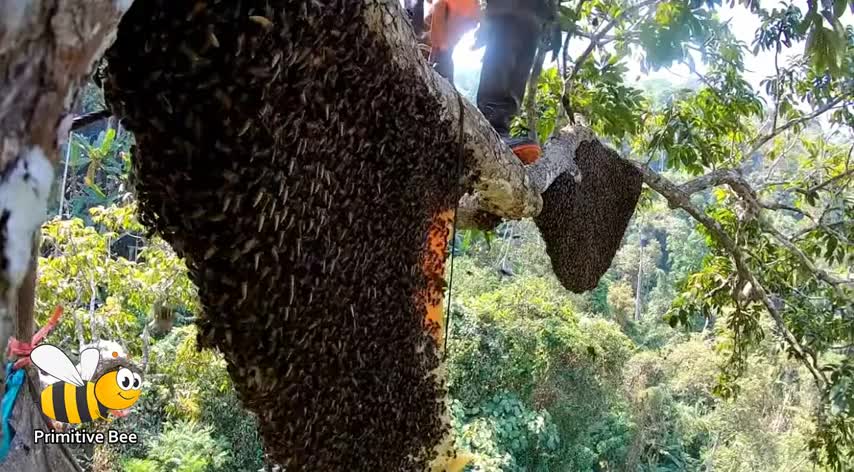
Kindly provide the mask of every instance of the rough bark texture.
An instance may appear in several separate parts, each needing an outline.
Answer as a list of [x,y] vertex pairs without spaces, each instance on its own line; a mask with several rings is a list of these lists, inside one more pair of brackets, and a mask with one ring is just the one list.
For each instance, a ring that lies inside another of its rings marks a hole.
[[[460,119],[459,103],[463,104],[463,132],[466,151],[470,154],[470,169],[477,169],[471,177],[471,192],[477,202],[479,209],[498,216],[511,219],[530,217],[538,213],[542,207],[541,193],[529,178],[520,161],[504,143],[475,106],[466,100],[459,101],[457,92],[452,85],[429,67],[420,54],[411,28],[400,11],[399,1],[391,0],[365,1],[365,12],[366,28],[378,37],[389,49],[393,63],[407,74],[426,86],[428,97],[432,101],[443,120],[456,121]],[[458,140],[458,131],[454,128],[452,137]]]
[[11,424],[17,434],[13,438],[9,456],[0,465],[0,471],[7,472],[76,472],[82,470],[66,447],[61,445],[53,445],[35,444],[33,430],[37,429],[44,430],[49,429],[39,408],[38,404],[39,386],[28,379],[38,377],[32,369],[30,371],[34,373],[34,377],[29,377],[20,390],[13,412]]
[[[460,463],[435,457],[448,454],[446,409],[437,346],[424,322],[430,283],[425,271],[426,234],[433,218],[450,210],[466,190],[481,223],[540,214],[542,193],[560,175],[578,181],[572,157],[580,143],[595,139],[588,129],[570,128],[546,145],[543,159],[525,169],[480,113],[425,64],[396,0],[302,2],[297,0],[189,3],[153,0],[135,5],[122,24],[118,43],[111,49],[108,94],[112,107],[137,134],[136,175],[143,220],[185,256],[205,310],[199,321],[200,344],[221,349],[244,404],[258,414],[267,450],[273,459],[294,470],[412,470],[452,468]],[[60,119],[82,77],[109,42],[117,21],[130,1],[0,3],[0,65],[5,72],[0,85],[11,93],[0,98],[0,157],[5,170],[0,189],[5,221],[4,276],[13,288],[22,282],[29,266],[8,254],[30,254],[32,236],[42,217],[18,222],[13,211],[36,208],[45,201],[58,141],[71,121]],[[11,198],[23,189],[33,193],[36,204]]]
[[[561,130],[546,142],[543,148],[543,156],[532,165],[521,166],[523,172],[527,173],[527,182],[539,195],[543,194],[560,175],[567,174],[571,180],[578,182],[583,181],[583,176],[575,162],[576,151],[581,144],[589,142],[598,142],[597,136],[587,127],[576,125],[569,125]],[[471,228],[485,230],[494,229],[500,222],[502,216],[507,214],[501,211],[489,211],[493,206],[485,205],[481,194],[467,195],[460,201],[459,212],[457,221],[459,228]],[[517,172],[518,159],[505,164],[505,172]],[[506,219],[518,219],[524,217],[534,217],[540,213],[541,207],[517,217],[510,217]],[[487,128],[481,132],[488,134],[491,130]]]

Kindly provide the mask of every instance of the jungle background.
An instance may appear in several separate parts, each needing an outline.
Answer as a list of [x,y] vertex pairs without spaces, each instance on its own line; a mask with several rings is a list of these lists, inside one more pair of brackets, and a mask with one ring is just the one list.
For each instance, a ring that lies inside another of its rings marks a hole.
[[[741,239],[787,308],[786,320],[827,369],[834,386],[820,392],[803,363],[790,354],[769,318],[741,305],[731,287],[733,268],[710,234],[685,212],[671,210],[665,200],[647,189],[611,267],[594,291],[579,295],[569,293],[556,281],[536,227],[531,221],[507,222],[490,232],[460,231],[454,241],[450,332],[447,359],[453,430],[459,449],[474,453],[473,471],[781,471],[851,470],[852,450],[854,316],[849,287],[836,302],[809,274],[796,270],[790,248],[769,243],[742,221],[733,192],[720,186],[697,192],[691,200]],[[545,62],[513,131],[545,139],[568,119],[566,106],[624,154],[681,183],[707,170],[738,165],[756,190],[778,206],[768,220],[822,269],[842,279],[851,277],[854,195],[850,188],[852,141],[852,90],[854,38],[847,2],[833,2],[834,24],[813,1],[804,5],[743,2],[728,14],[751,15],[760,26],[751,31],[735,31],[717,12],[721,2],[674,1],[628,12],[619,2],[577,1],[562,5],[564,57]],[[61,323],[47,341],[76,354],[84,344],[100,340],[117,341],[146,371],[143,395],[130,416],[97,426],[137,432],[141,445],[74,449],[81,464],[91,471],[255,471],[266,467],[253,418],[241,408],[219,354],[196,349],[193,318],[200,308],[183,263],[166,244],[136,221],[131,168],[133,137],[113,118],[73,131],[57,181],[50,220],[43,228],[37,307],[39,325],[59,304],[66,309]],[[79,115],[105,108],[100,87],[92,81],[74,109]],[[474,102],[479,71],[458,60],[457,86]],[[772,120],[774,134],[749,152],[732,152],[737,143],[756,142]],[[774,70],[751,68],[752,59],[773,55]],[[677,64],[685,74],[654,74]],[[809,20],[830,23],[808,33]],[[820,117],[808,111],[826,107]]]

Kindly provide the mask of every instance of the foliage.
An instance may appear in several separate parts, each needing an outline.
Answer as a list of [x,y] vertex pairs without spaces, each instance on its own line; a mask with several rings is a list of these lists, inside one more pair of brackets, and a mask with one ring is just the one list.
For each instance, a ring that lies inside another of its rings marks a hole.
[[[630,355],[629,341],[610,322],[578,319],[569,308],[567,299],[548,287],[542,278],[523,277],[476,297],[465,297],[466,309],[455,312],[452,327],[452,343],[449,349],[449,386],[452,397],[457,401],[458,441],[483,457],[484,470],[500,466],[502,470],[553,470],[571,466],[582,449],[610,448],[586,442],[597,440],[593,424],[614,398],[611,392],[620,382],[622,365]],[[561,443],[552,444],[551,433],[534,441],[528,436],[517,445],[507,446],[507,434],[525,430],[521,425],[537,424],[545,431],[555,428]],[[503,418],[513,411],[512,418]]]
[[624,83],[627,69],[620,56],[604,54],[599,60],[585,62],[581,67],[577,76],[578,86],[572,87],[572,95],[569,99],[574,111],[589,117],[591,127],[599,134],[619,142],[624,138],[639,133],[642,122],[642,116],[646,103],[641,91]]
[[[750,51],[741,31],[735,32],[715,15],[720,1],[604,2],[593,0],[561,8],[561,28],[589,43],[589,47],[563,70],[563,104],[571,104],[569,112],[581,113],[599,134],[608,137],[676,186],[696,176],[688,201],[667,193],[668,204],[689,210],[696,222],[684,226],[683,236],[664,239],[665,225],[629,233],[607,279],[611,314],[635,340],[646,345],[655,329],[625,322],[631,294],[636,297],[640,312],[653,311],[673,325],[693,330],[716,328],[716,348],[729,361],[721,364],[715,393],[732,399],[740,393],[740,380],[749,371],[749,360],[763,342],[780,341],[788,355],[804,364],[826,400],[813,411],[818,429],[810,442],[815,458],[835,470],[851,469],[854,458],[851,400],[854,396],[850,360],[836,356],[838,349],[849,349],[854,335],[850,274],[852,241],[851,147],[854,95],[854,29],[840,23],[847,6],[854,9],[854,2],[806,2],[806,8],[786,1],[769,8],[753,0],[738,1],[760,20]],[[651,94],[652,100],[609,101],[607,95],[594,95],[603,88],[619,87],[619,97],[638,97],[641,92],[623,83],[624,64],[638,53],[642,58],[642,72],[684,63],[696,82]],[[757,89],[748,81],[745,66],[751,54],[770,54],[775,65]],[[650,234],[657,238],[662,260],[643,264],[638,252]],[[702,251],[680,262],[670,251],[691,249]],[[583,94],[592,94],[591,107],[584,106]],[[630,267],[639,275],[652,266],[639,284]],[[650,204],[660,206],[663,200],[652,198]],[[826,123],[813,119],[824,114]]]
[[107,128],[93,137],[83,134],[71,133],[66,154],[67,170],[64,166],[58,178],[59,183],[65,181],[63,209],[56,207],[51,208],[52,213],[61,213],[81,218],[89,222],[89,209],[99,206],[106,206],[123,203],[129,201],[130,195],[127,180],[130,167],[130,156],[129,151],[132,141],[132,135],[113,128]]
[[148,455],[150,459],[129,459],[123,465],[124,472],[204,472],[217,469],[223,465],[228,454],[225,444],[219,443],[212,437],[211,427],[203,427],[194,422],[182,421],[168,425],[162,434],[150,445]]
[[[206,470],[231,471],[258,470],[263,466],[261,444],[254,418],[242,409],[227,373],[224,360],[219,354],[206,350],[198,350],[196,346],[196,329],[192,326],[178,327],[154,344],[142,397],[134,415],[126,418],[120,426],[123,430],[135,432],[141,436],[143,444],[161,444],[171,425],[178,425],[203,432],[202,436],[220,447],[222,454]],[[124,447],[121,455],[134,464],[158,461],[165,457],[153,446],[146,448]]]
[[473,452],[476,459],[471,465],[482,471],[550,471],[559,445],[559,434],[547,411],[531,411],[526,404],[510,393],[504,392],[496,395],[478,406],[467,409],[458,400],[452,403],[451,410],[454,421],[453,426],[457,447]]
[[115,340],[126,345],[131,352],[141,353],[142,346],[139,337],[145,324],[151,321],[150,314],[156,302],[190,312],[196,310],[197,305],[195,288],[188,278],[184,264],[164,242],[158,238],[137,241],[148,244],[137,251],[133,259],[127,250],[123,257],[115,243],[122,238],[138,239],[131,234],[143,230],[134,216],[136,210],[132,204],[124,207],[94,208],[89,212],[95,226],[88,226],[80,219],[61,220],[54,219],[43,225],[43,251],[49,257],[41,257],[39,263],[39,282],[36,307],[37,322],[44,323],[56,305],[63,305],[66,314],[51,336],[55,339],[74,339],[78,341],[72,348],[101,338]]

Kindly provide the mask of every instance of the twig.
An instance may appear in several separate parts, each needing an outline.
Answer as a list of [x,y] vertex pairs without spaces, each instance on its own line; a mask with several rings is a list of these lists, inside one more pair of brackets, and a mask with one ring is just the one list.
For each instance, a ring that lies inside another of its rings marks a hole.
[[774,202],[760,201],[759,204],[761,208],[776,211],[788,211],[792,212],[797,213],[811,220],[815,220],[813,216],[798,208],[788,205]]
[[760,180],[759,185],[763,185],[773,174],[776,169],[777,165],[787,156],[789,152],[794,146],[797,142],[797,140],[791,140],[791,142],[786,149],[781,152],[779,156],[775,159],[769,167],[765,177]]
[[841,173],[822,182],[806,190],[807,193],[812,193],[816,192],[825,188],[829,185],[841,179],[845,178],[849,176],[854,175],[854,167],[846,171]]
[[89,280],[90,290],[91,292],[89,306],[90,328],[92,342],[98,342],[100,339],[97,333],[97,329],[95,317],[95,307],[97,292],[97,287],[95,282],[94,277],[90,276]]
[[645,0],[635,5],[628,7],[604,26],[592,36],[587,47],[579,56],[576,60],[571,71],[565,81],[567,83],[572,81],[580,69],[583,64],[595,48],[600,45],[603,37],[621,20],[627,16],[644,7],[656,3],[656,0]]
[[142,342],[142,366],[143,373],[147,373],[147,368],[149,360],[150,351],[149,338],[149,323],[146,323],[141,336]]
[[807,257],[805,253],[769,223],[760,219],[760,224],[764,231],[769,234],[790,252],[796,256],[802,266],[821,280],[832,286],[839,296],[843,298],[844,294],[841,291],[840,285],[852,283],[849,281],[838,279],[830,275],[825,271],[816,267],[814,263]]
[[528,137],[535,142],[539,142],[537,129],[538,123],[538,118],[536,110],[537,106],[536,96],[538,87],[539,78],[541,74],[546,54],[546,49],[541,41],[538,47],[534,62],[532,71],[527,85],[526,98],[526,111],[527,117]]
[[70,129],[70,131],[73,131],[98,121],[111,117],[112,113],[108,110],[101,110],[99,111],[93,112],[75,117],[72,122]]
[[[603,35],[599,37],[599,44],[602,45],[607,44],[616,40],[618,38],[614,35]],[[596,32],[576,31],[574,34],[579,37],[587,39],[592,39],[596,36]]]
[[75,330],[77,335],[79,348],[82,352],[83,347],[86,343],[85,342],[84,330],[82,322],[82,317],[78,313],[76,308],[81,299],[82,291],[78,290],[75,301],[70,308],[73,314],[74,319],[75,323]]
[[828,232],[832,234],[842,241],[847,243],[847,239],[838,234],[835,230],[832,229],[833,226],[839,226],[844,224],[845,222],[842,221],[834,223],[825,224],[821,223],[821,219],[819,219],[819,223],[803,229],[791,236],[790,240],[794,241],[798,240],[805,235],[811,232],[815,231],[819,229],[823,229]]
[[775,76],[777,81],[775,88],[774,106],[772,128],[772,134],[776,133],[777,127],[777,122],[779,114],[779,107],[780,99],[782,94],[781,89],[781,78],[778,60],[781,49],[781,45],[780,41],[783,31],[782,29],[779,29],[776,40],[776,45],[774,59],[774,63],[776,75]]
[[74,135],[73,132],[69,132],[68,139],[66,145],[66,149],[62,183],[60,189],[59,188],[60,198],[57,217],[62,218],[65,199],[65,194],[67,182],[68,169],[69,165],[71,151],[73,144],[73,139]]
[[768,134],[757,138],[749,151],[745,156],[750,156],[760,149],[763,145],[781,133],[795,126],[815,118],[832,109],[846,97],[840,95],[812,113],[788,121]]

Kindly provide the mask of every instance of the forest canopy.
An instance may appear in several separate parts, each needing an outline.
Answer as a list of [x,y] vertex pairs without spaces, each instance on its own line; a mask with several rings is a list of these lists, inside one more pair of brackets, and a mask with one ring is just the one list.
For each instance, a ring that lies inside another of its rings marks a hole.
[[[577,295],[562,285],[535,219],[491,218],[489,224],[449,231],[445,344],[434,348],[445,369],[450,443],[475,471],[845,471],[854,469],[854,162],[854,1],[779,2],[694,0],[640,1],[573,0],[555,3],[556,18],[542,37],[520,115],[512,123],[512,133],[539,141],[549,153],[567,134],[583,130],[642,175],[644,189],[616,256],[594,289]],[[244,299],[267,296],[237,282],[230,285],[241,300],[215,305],[210,297],[212,283],[176,228],[163,214],[185,214],[183,206],[153,210],[154,176],[185,179],[158,166],[179,162],[180,151],[155,155],[130,128],[140,127],[149,144],[174,134],[179,145],[214,149],[222,136],[193,135],[193,123],[142,121],[135,106],[160,110],[187,107],[189,117],[199,118],[195,105],[139,97],[121,88],[152,80],[126,56],[135,38],[127,28],[78,95],[72,111],[78,117],[108,110],[113,117],[74,127],[60,152],[39,251],[34,324],[44,326],[58,305],[66,312],[45,341],[77,355],[90,343],[114,341],[145,371],[142,398],[129,415],[89,427],[139,433],[140,444],[70,447],[69,452],[84,470],[141,472],[274,470],[286,446],[270,440],[282,427],[270,412],[278,406],[259,404],[251,376],[234,361],[248,346],[231,346],[230,329]],[[381,225],[366,233],[359,258],[381,266],[385,240],[423,243],[418,224],[398,227],[385,215],[398,209],[378,199],[347,199],[340,208],[359,208]],[[415,190],[385,189],[411,207],[459,196],[452,166],[446,161]],[[455,84],[465,101],[476,102],[480,54],[468,35],[457,49]],[[251,212],[270,203],[260,196],[243,203],[247,221],[199,223],[198,239],[274,224]],[[279,57],[287,74],[324,73],[327,64],[296,48],[292,58]],[[278,13],[295,13],[295,29],[313,15],[283,1],[283,11],[256,18],[240,28],[277,32]],[[265,279],[267,267],[253,246],[236,250],[231,264]],[[321,117],[328,90],[319,78],[308,96],[280,94]],[[408,78],[376,102],[397,107],[422,84]],[[448,129],[418,131],[431,138],[472,137],[471,123],[445,122]],[[225,137],[263,137],[263,127],[221,122]],[[222,202],[187,194],[199,207],[187,220],[212,218]],[[352,284],[368,292],[399,284],[369,270],[370,277]],[[304,167],[302,193],[323,185],[323,170]],[[311,225],[293,251],[320,251]],[[242,167],[259,156],[277,155],[258,138]],[[383,136],[363,137],[380,162]],[[420,121],[435,110],[421,115],[424,96],[406,102]],[[320,120],[293,127],[316,137]],[[404,134],[391,119],[370,126]],[[447,141],[438,153],[456,157],[457,142]],[[220,169],[213,157],[194,182]],[[212,306],[234,305],[235,313],[210,313]],[[296,304],[319,305],[310,294],[301,293]],[[379,48],[390,37],[362,39]],[[182,51],[193,68],[204,59]],[[248,66],[236,71],[268,81]],[[357,308],[342,309],[356,325]],[[332,233],[347,234],[343,217]],[[308,28],[305,41],[325,36]],[[353,80],[351,90],[375,90]],[[272,350],[273,336],[256,343]],[[428,167],[429,160],[412,167],[415,174]],[[261,332],[260,326],[246,326],[244,334]],[[344,110],[352,96],[331,106]],[[229,36],[213,36],[225,49]],[[258,163],[258,181],[269,178]],[[125,20],[145,16],[132,9]],[[411,155],[425,151],[409,142]],[[365,62],[377,59],[359,48]]]

